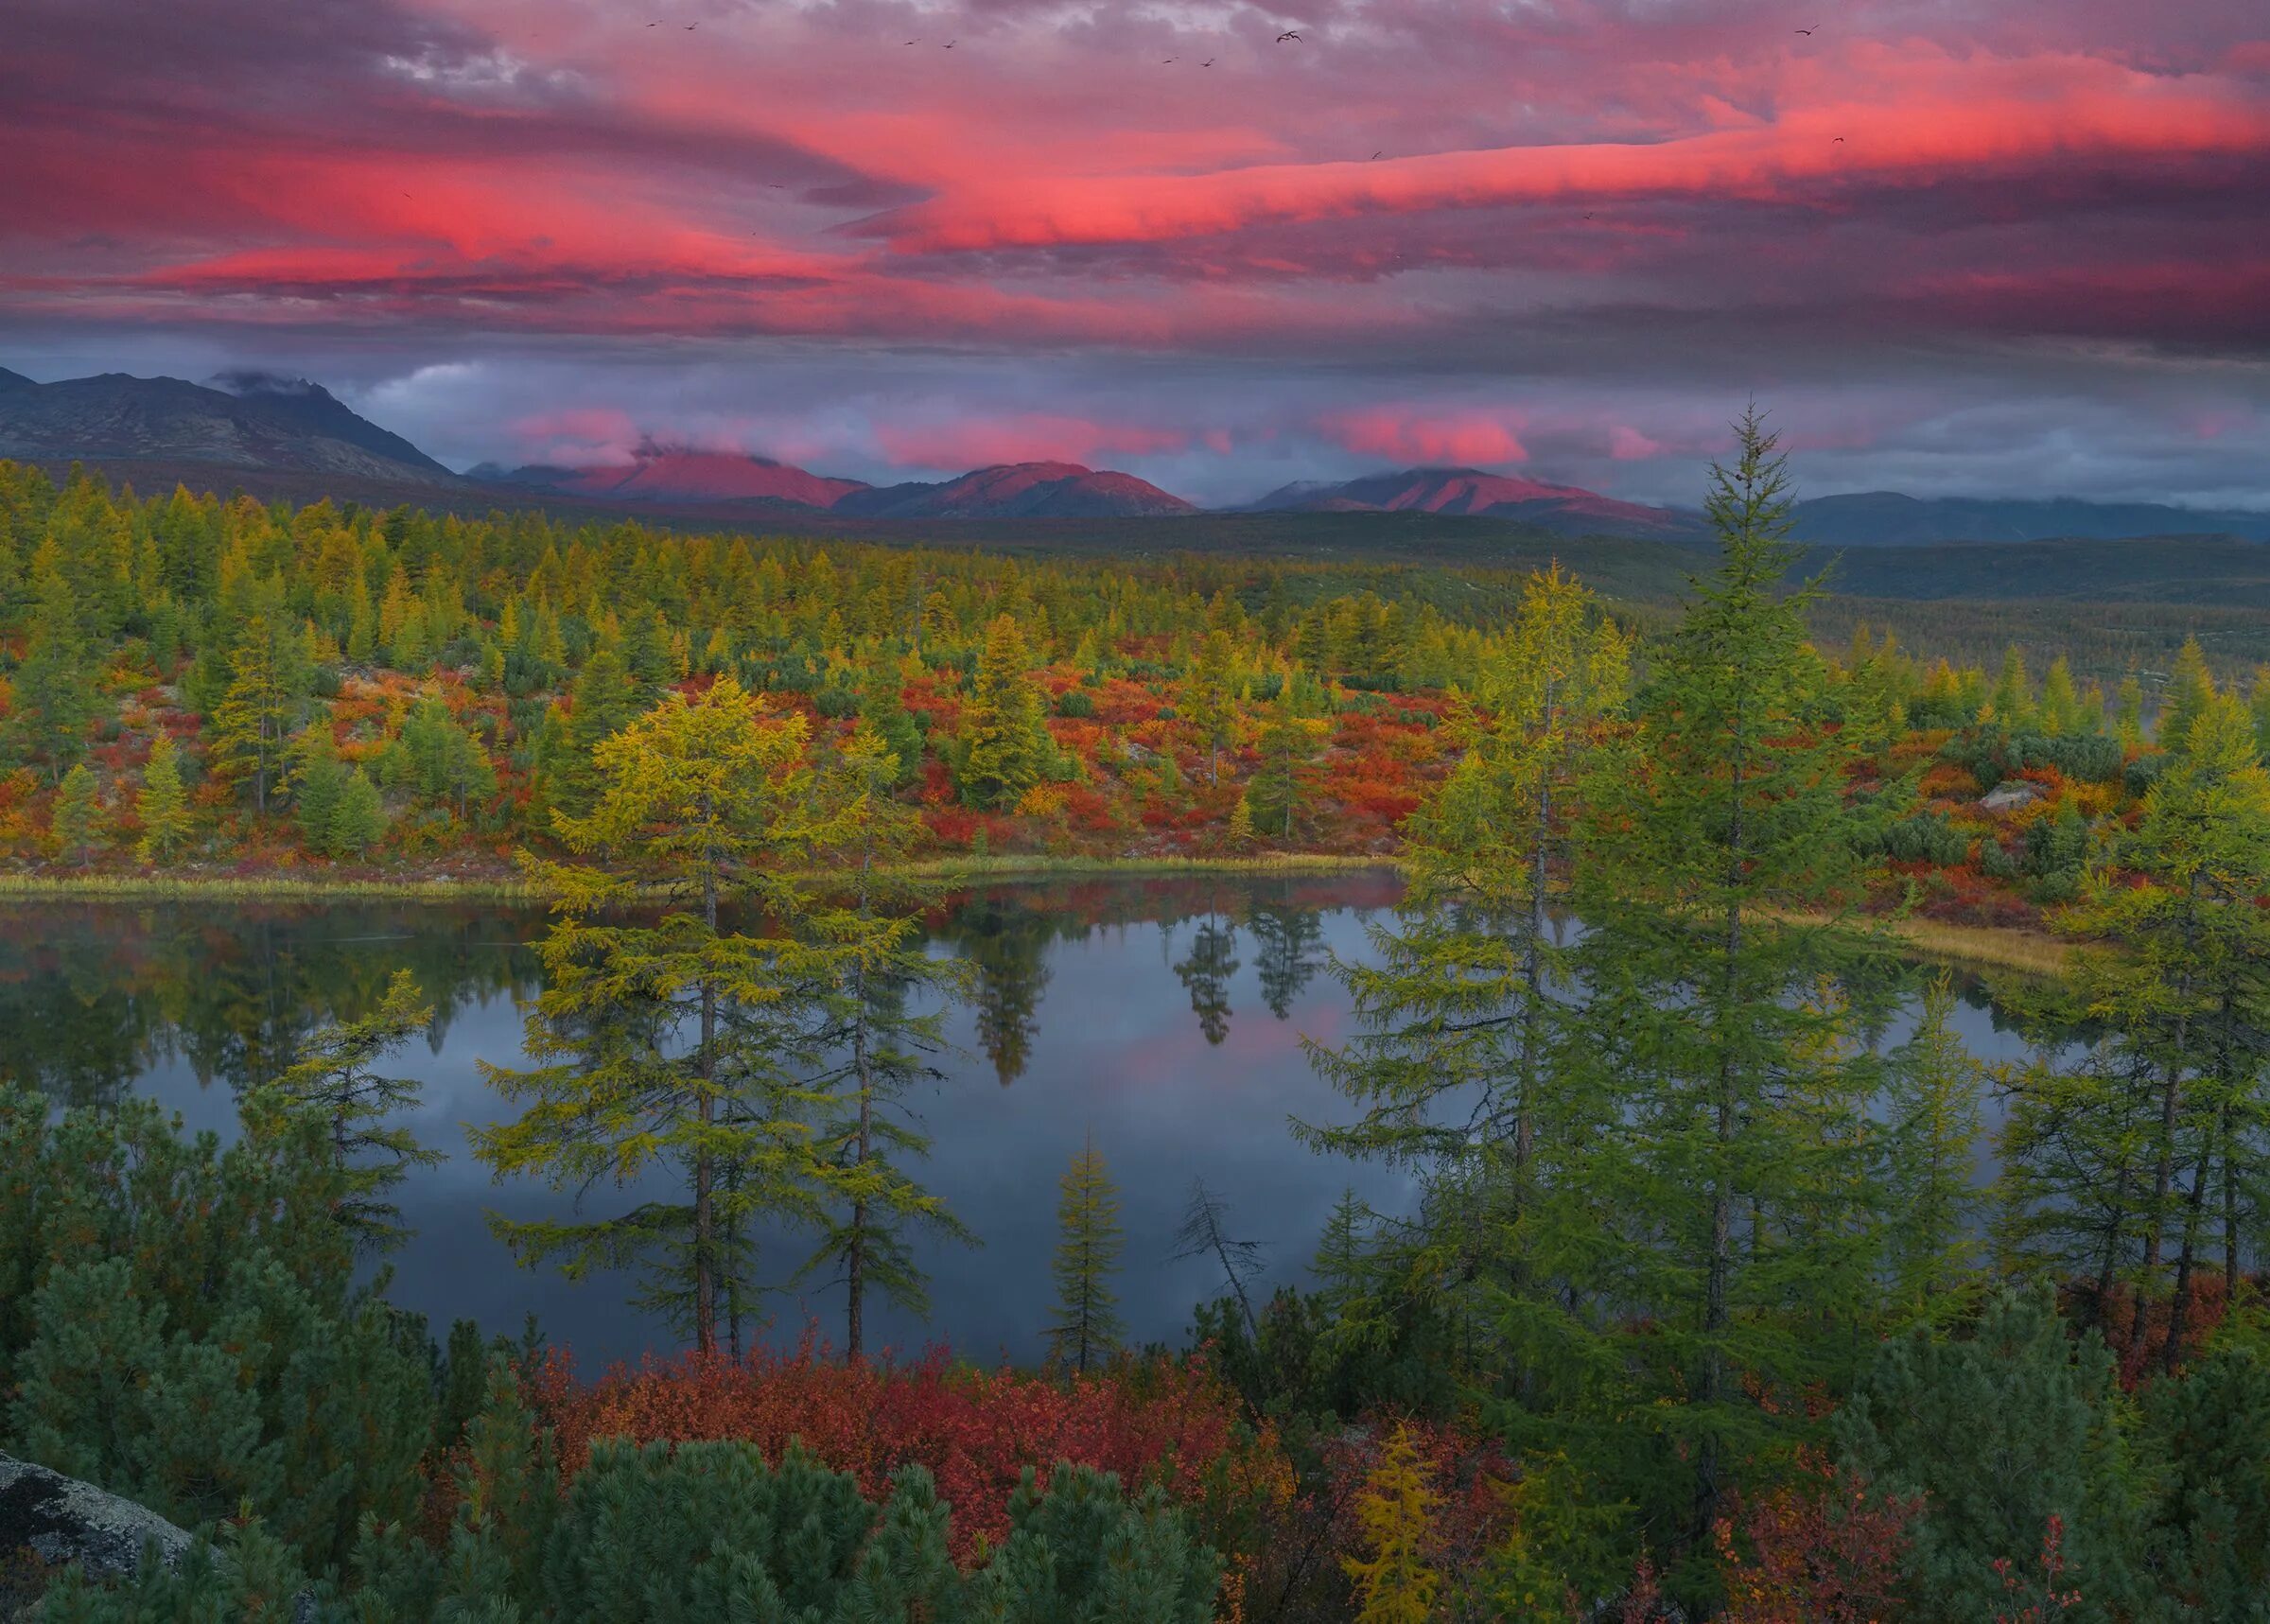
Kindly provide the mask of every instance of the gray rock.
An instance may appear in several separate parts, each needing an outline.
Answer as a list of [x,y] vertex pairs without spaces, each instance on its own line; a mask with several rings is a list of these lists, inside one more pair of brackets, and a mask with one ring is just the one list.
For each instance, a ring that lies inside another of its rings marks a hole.
[[26,1549],[48,1568],[78,1564],[93,1578],[127,1578],[138,1570],[145,1547],[154,1543],[165,1564],[175,1567],[194,1543],[194,1536],[144,1507],[53,1471],[0,1455],[0,1557]]
[[[143,1506],[46,1468],[0,1455],[0,1621],[38,1619],[42,1606],[35,1590],[29,1597],[10,1590],[9,1569],[28,1550],[38,1571],[78,1566],[94,1580],[128,1580],[139,1571],[144,1550],[153,1545],[166,1567],[176,1568],[198,1539]],[[316,1624],[320,1615],[314,1595],[303,1594],[294,1600],[293,1624]]]
[[2039,786],[2028,780],[2011,779],[2000,784],[1978,802],[1979,809],[1991,813],[1999,813],[2018,810],[2042,798],[2044,793]]

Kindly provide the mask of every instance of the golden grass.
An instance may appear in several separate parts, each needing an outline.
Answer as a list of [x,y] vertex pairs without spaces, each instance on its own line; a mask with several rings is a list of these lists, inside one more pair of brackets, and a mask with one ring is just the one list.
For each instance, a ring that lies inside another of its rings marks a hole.
[[2006,969],[2047,977],[2059,977],[2068,970],[2072,949],[2069,943],[2044,932],[2005,927],[1972,926],[1913,917],[1891,921],[1889,928],[1919,955],[1951,963]]
[[957,883],[976,881],[1035,879],[1090,875],[1097,877],[1219,874],[1253,875],[1378,871],[1401,866],[1392,857],[1307,853],[1260,853],[1245,856],[1201,857],[1177,856],[1106,858],[1074,855],[1018,854],[977,858],[962,856],[917,860],[888,869],[894,876],[926,882]]
[[[463,900],[543,901],[554,894],[549,887],[520,877],[418,878],[347,878],[309,874],[241,875],[72,873],[0,874],[0,900],[184,901]],[[918,860],[892,866],[886,873],[928,886],[943,887],[975,882],[1077,877],[1326,873],[1379,870],[1397,866],[1392,858],[1310,853],[1259,853],[1246,856],[1206,857],[1167,856],[1114,858],[1018,854],[981,857],[952,856]],[[823,880],[834,871],[822,868],[806,877]]]

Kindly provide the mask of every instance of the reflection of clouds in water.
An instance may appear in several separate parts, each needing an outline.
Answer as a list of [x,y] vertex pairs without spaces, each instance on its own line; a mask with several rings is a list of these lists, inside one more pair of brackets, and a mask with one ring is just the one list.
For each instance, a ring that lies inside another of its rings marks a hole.
[[[1254,913],[1272,899],[1226,886],[1218,900],[1236,967],[1207,990],[1227,1011],[1221,1042],[1207,1041],[1182,966],[1215,896],[1178,908],[1174,894],[1144,890],[1142,904],[1173,919],[1084,924],[1039,893],[991,899],[977,917],[944,921],[934,952],[985,936],[1004,971],[1038,988],[1021,1070],[1004,1089],[982,1039],[978,1008],[957,1008],[948,1025],[958,1054],[939,1057],[943,1078],[912,1087],[905,1101],[934,1147],[917,1173],[985,1242],[973,1250],[917,1235],[917,1255],[931,1273],[934,1319],[925,1328],[885,1302],[870,1302],[870,1340],[910,1351],[939,1337],[974,1358],[1037,1358],[1049,1299],[1058,1178],[1091,1131],[1120,1186],[1128,1244],[1117,1291],[1136,1340],[1179,1341],[1195,1302],[1220,1289],[1209,1260],[1169,1258],[1194,1178],[1226,1197],[1236,1231],[1266,1244],[1257,1295],[1302,1277],[1324,1220],[1345,1187],[1385,1211],[1408,1211],[1416,1189],[1406,1172],[1312,1154],[1291,1139],[1286,1119],[1337,1120],[1347,1106],[1309,1070],[1300,1039],[1344,1040],[1349,1025],[1345,995],[1323,968],[1328,956],[1370,960],[1364,908],[1328,907],[1329,888],[1311,885],[1297,907]],[[417,1233],[393,1258],[393,1298],[441,1326],[460,1316],[512,1333],[529,1313],[592,1365],[676,1345],[663,1326],[628,1309],[629,1277],[603,1273],[571,1283],[551,1270],[518,1269],[486,1226],[487,1211],[520,1218],[566,1214],[574,1198],[526,1179],[498,1184],[467,1153],[463,1126],[503,1115],[475,1062],[522,1063],[520,1013],[498,980],[472,978],[453,991],[436,1044],[413,1043],[396,1063],[425,1086],[411,1129],[450,1160],[411,1176],[400,1201]],[[314,914],[295,935],[268,922],[253,934],[288,987],[313,947],[350,955],[354,981],[377,987],[392,965],[414,958],[437,979],[487,943],[461,938],[444,952],[424,916],[405,911],[388,922],[422,931],[414,941],[341,942],[350,933]],[[183,1113],[190,1128],[234,1129],[230,1091],[203,1084],[184,1058],[143,1058],[138,1089]],[[823,1336],[841,1335],[841,1287],[817,1282],[766,1301],[775,1340],[793,1340],[813,1315]],[[1985,1008],[1959,1003],[1953,1020],[1973,1052],[1988,1061],[2023,1058],[2027,1047]],[[784,1283],[810,1251],[807,1236],[760,1234],[762,1276]],[[590,1214],[628,1211],[642,1193],[600,1187],[584,1205]],[[1880,1039],[1886,1050],[1907,1039],[1913,1019],[1899,1017]],[[498,923],[533,935],[541,918]],[[1384,901],[1375,884],[1344,896]],[[0,937],[0,969],[15,969]]]

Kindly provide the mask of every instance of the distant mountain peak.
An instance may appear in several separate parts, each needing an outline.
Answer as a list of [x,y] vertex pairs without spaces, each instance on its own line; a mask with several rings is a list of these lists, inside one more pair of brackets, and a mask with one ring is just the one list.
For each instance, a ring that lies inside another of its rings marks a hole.
[[215,385],[113,373],[42,385],[9,373],[0,384],[0,455],[43,461],[208,465],[266,473],[326,475],[346,479],[455,485],[455,475],[407,440],[364,419],[315,383],[257,372],[224,373]]
[[1461,466],[1428,466],[1388,471],[1336,482],[1306,481],[1283,487],[1255,502],[1249,511],[1366,512],[1417,512],[1457,516],[1486,516],[1519,520],[1568,534],[1611,533],[1676,539],[1699,534],[1700,522],[1690,514],[1619,500],[1582,488]]
[[1094,470],[1064,461],[993,464],[944,481],[913,481],[851,493],[835,505],[838,512],[856,516],[882,518],[959,518],[964,519],[1145,517],[1196,513],[1192,504],[1135,476],[1113,470]]

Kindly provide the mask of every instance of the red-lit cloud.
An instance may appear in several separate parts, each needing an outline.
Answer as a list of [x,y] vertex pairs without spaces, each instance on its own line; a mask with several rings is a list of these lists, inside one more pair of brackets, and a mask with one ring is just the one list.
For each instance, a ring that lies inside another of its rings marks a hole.
[[[1251,7],[1068,9],[1018,0],[758,7],[667,0],[636,12],[597,0],[25,0],[0,61],[0,337],[195,332],[252,355],[330,345],[382,376],[499,345],[698,366],[731,344],[860,376],[825,434],[801,435],[753,373],[741,401],[704,408],[892,466],[946,468],[1031,456],[1175,465],[1306,445],[1332,459],[1632,467],[1693,455],[1692,391],[1835,386],[1890,395],[1961,369],[1982,397],[2070,393],[2149,395],[2161,420],[2236,425],[2207,439],[2239,463],[2270,422],[2270,54],[2257,0],[2188,0],[2182,7],[1883,0],[1804,16],[1741,0],[1639,8],[1617,0],[1334,0],[1281,45],[1282,15]],[[1896,410],[1848,402],[1844,420],[1893,434],[1945,413],[1903,394]],[[595,390],[566,404],[621,413],[593,443],[618,448],[660,424]],[[1116,358],[1151,393],[1122,401],[1063,380]],[[889,365],[919,371],[929,393],[894,403],[864,379]],[[2213,361],[2191,400],[2169,394],[2168,355]],[[990,380],[957,410],[940,401],[950,368]],[[1570,381],[1625,391],[1569,407]],[[567,428],[518,436],[549,447],[576,443]]]
[[1375,407],[1327,415],[1318,426],[1344,449],[1393,463],[1486,466],[1527,462],[1528,454],[1502,416],[1482,411],[1445,416],[1401,407]]

